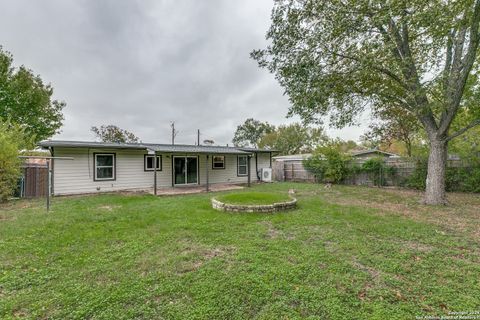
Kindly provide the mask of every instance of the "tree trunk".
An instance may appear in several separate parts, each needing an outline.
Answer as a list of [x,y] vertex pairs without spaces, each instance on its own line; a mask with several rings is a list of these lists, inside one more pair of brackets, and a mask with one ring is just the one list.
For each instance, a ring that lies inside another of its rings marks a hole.
[[412,156],[412,143],[408,141],[409,142],[406,142],[407,155],[410,159]]
[[432,140],[430,143],[430,149],[428,161],[428,167],[426,185],[425,203],[431,205],[444,205],[447,203],[445,189],[445,177],[447,161],[447,142],[439,140]]

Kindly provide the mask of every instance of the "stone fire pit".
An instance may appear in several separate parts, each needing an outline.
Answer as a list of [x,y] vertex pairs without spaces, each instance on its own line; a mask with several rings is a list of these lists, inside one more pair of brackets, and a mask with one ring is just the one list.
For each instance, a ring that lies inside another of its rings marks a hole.
[[297,200],[290,195],[274,193],[260,192],[243,192],[239,193],[233,193],[219,196],[211,199],[212,207],[217,210],[231,212],[251,212],[272,213],[296,208]]

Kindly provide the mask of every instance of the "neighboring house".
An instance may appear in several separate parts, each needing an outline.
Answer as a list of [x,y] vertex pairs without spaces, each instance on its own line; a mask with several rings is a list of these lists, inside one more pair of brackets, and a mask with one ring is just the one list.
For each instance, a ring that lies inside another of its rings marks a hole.
[[350,154],[353,158],[360,159],[368,159],[381,157],[386,158],[400,158],[400,156],[396,154],[383,151],[376,149],[372,149],[368,150],[361,150],[351,151]]
[[308,154],[298,154],[290,155],[276,156],[272,158],[275,161],[285,162],[286,161],[303,161],[303,160],[311,157],[313,155],[310,153],[306,153]]
[[[354,158],[359,159],[367,159],[380,157],[389,158],[399,158],[400,156],[396,154],[382,151],[377,149],[371,149],[369,150],[353,150],[348,153]],[[300,162],[311,157],[313,154],[308,153],[306,154],[296,154],[292,155],[276,156],[272,158],[275,162]]]
[[155,180],[157,187],[174,187],[211,184],[242,183],[259,180],[258,172],[263,168],[271,168],[271,162],[272,150],[218,146],[153,144],[147,143],[107,143],[95,142],[47,140],[40,142],[39,146],[45,149],[49,149],[53,157],[70,157],[74,160],[54,160],[52,167],[52,184],[53,194],[58,195],[76,194],[137,189],[141,190],[154,188]]

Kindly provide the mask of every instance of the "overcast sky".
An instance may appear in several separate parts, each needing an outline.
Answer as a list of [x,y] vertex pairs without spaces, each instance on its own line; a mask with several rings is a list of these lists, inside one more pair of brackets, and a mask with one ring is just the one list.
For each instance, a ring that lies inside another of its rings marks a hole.
[[[291,122],[298,119],[286,119],[289,103],[281,88],[270,73],[257,67],[256,62],[249,58],[250,50],[266,46],[265,33],[270,24],[270,12],[274,1],[266,0],[137,0],[13,0],[2,1],[0,13],[0,45],[13,54],[16,65],[24,64],[54,86],[56,99],[66,101],[64,127],[56,139],[94,140],[89,128],[93,125],[114,124],[133,132],[145,142],[169,143],[170,139],[170,122],[175,121],[178,130],[177,143],[190,143],[196,142],[196,130],[201,129],[203,139],[212,139],[218,144],[230,143],[237,125],[250,117],[277,125]],[[356,140],[365,128],[365,124],[360,127],[352,127],[341,130],[326,129],[329,135]]]

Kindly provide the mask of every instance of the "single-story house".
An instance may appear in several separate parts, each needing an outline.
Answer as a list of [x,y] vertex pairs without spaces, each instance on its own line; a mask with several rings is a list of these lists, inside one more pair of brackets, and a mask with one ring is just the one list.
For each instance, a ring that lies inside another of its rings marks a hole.
[[112,143],[77,141],[46,140],[39,143],[40,147],[50,150],[53,160],[51,165],[52,169],[52,195],[64,195],[129,190],[157,189],[163,187],[175,187],[201,185],[207,188],[211,184],[236,184],[247,183],[260,180],[260,170],[271,167],[273,150],[222,146],[186,145],[155,144],[149,143]]
[[368,150],[355,150],[350,152],[350,153],[353,158],[360,159],[364,159],[379,158],[377,157],[384,158],[401,158],[398,154],[387,152],[376,149],[372,149]]
[[[401,158],[398,154],[382,151],[377,149],[361,150],[354,150],[347,152],[351,157],[357,159],[363,159],[367,160],[368,159],[381,157],[382,158]],[[272,158],[276,162],[301,162],[306,159],[310,158],[313,155],[310,153],[303,154],[298,154],[290,155],[276,156]]]

